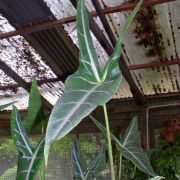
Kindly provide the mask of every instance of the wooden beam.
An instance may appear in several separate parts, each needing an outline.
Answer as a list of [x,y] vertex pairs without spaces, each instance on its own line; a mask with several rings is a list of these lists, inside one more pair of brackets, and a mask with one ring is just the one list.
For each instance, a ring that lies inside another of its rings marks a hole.
[[[43,84],[57,82],[62,81],[62,82],[66,79],[62,78],[64,79],[56,78],[51,78],[51,79],[37,80],[38,85],[42,85]],[[0,90],[4,90],[13,89],[21,87],[19,84],[11,84],[4,86],[0,86]],[[27,84],[31,85],[31,82],[27,82]]]
[[[6,74],[10,77],[22,87],[28,92],[30,92],[31,85],[28,83],[23,79],[14,71],[6,64],[4,62],[0,61],[0,69]],[[51,104],[41,95],[42,101],[45,106],[50,110],[52,109],[53,105]]]
[[[132,65],[128,66],[128,69],[131,70],[137,70],[141,69],[152,68],[166,66],[176,65],[180,64],[180,60],[179,59],[177,60],[167,61],[155,62],[143,64]],[[62,77],[48,79],[42,80],[38,80],[38,85],[41,85],[47,83],[56,82],[60,81],[65,82],[66,78],[70,75],[72,74],[70,74],[66,76],[60,76]],[[0,85],[0,90],[6,90],[21,87],[17,84],[9,84],[11,85],[1,86]],[[173,96],[175,94],[171,93],[166,93],[168,94],[161,94],[167,97],[169,96]],[[147,97],[148,96],[145,96],[145,100]],[[174,93],[178,95],[180,94],[176,93]],[[30,83],[28,82],[28,84],[32,84]]]
[[[137,104],[145,104],[145,101],[143,96],[137,86],[132,77],[124,58],[122,54],[119,60],[119,65],[121,70],[124,77],[127,81],[130,87],[131,93],[132,93],[135,100]],[[114,48],[116,44],[116,39],[108,22],[103,11],[99,2],[100,1],[94,0],[92,0],[92,2],[102,23],[105,30]],[[111,55],[113,51],[114,50],[111,50],[111,54],[108,55]],[[98,39],[98,36],[95,37]],[[101,34],[103,34],[102,32]]]
[[165,61],[161,61],[149,63],[143,64],[132,65],[128,66],[128,69],[131,70],[136,70],[150,68],[160,67],[165,66],[176,65],[180,64],[180,59],[176,59],[178,60]]
[[[76,21],[76,16],[72,16],[57,20],[54,20],[40,24],[16,30],[16,31],[9,32],[0,34],[0,39],[2,39],[10,37],[19,35],[23,35],[29,33],[42,30],[47,29],[61,25],[71,23]],[[131,10],[135,7],[136,3],[125,3],[118,6],[112,7],[110,7],[103,9],[103,12],[106,14],[116,13],[118,12]],[[142,7],[146,8],[146,7],[164,3],[176,1],[177,0],[147,0],[143,3]],[[92,17],[96,17],[97,15],[98,14],[94,11],[90,12],[90,14]]]

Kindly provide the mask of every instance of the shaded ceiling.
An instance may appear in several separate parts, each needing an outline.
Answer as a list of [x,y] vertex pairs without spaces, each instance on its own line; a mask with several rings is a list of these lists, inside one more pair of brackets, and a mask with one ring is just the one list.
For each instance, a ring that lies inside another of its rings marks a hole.
[[[23,0],[0,0],[0,13],[2,14],[0,24],[0,30],[1,34],[20,29],[32,27],[32,31],[22,36],[11,37],[0,40],[0,51],[1,57],[0,61],[4,62],[26,82],[30,82],[33,75],[40,81],[49,79],[49,82],[41,83],[40,89],[43,97],[53,105],[63,92],[63,83],[67,76],[75,72],[78,66],[78,46],[75,22],[52,26],[40,30],[36,30],[39,24],[50,23],[56,20],[68,18],[75,16],[76,11],[70,1],[56,0],[33,0],[29,1]],[[133,79],[142,96],[147,95],[154,95],[168,93],[176,93],[180,91],[179,61],[180,51],[180,20],[179,1],[160,4],[141,9],[130,28],[123,43],[123,56]],[[11,88],[17,84],[15,79],[11,78],[0,69],[0,105],[5,102],[18,101],[17,105],[19,109],[25,109],[27,106],[28,93],[22,88],[20,83],[17,88]],[[122,27],[130,12],[113,12],[106,14],[106,17],[115,37],[118,38],[118,33]],[[94,35],[92,34],[94,42],[101,66],[102,66],[108,61],[108,53]],[[133,96],[127,81],[123,78],[121,85],[114,98],[128,98]],[[125,1],[113,0],[101,0],[100,2],[102,9],[109,8],[115,9],[122,6]],[[104,29],[102,23],[98,17],[93,18],[111,45],[110,41],[107,34]],[[95,10],[91,1],[86,1],[87,8],[91,12]]]

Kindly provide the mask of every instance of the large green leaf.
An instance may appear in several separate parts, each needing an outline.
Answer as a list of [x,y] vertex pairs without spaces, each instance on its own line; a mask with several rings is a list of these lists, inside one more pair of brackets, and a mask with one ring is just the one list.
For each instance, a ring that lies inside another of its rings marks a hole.
[[15,102],[10,102],[12,103],[3,104],[5,105],[0,105],[0,111],[6,108],[14,103]]
[[[148,158],[146,154],[144,152],[142,148],[138,146],[138,129],[137,118],[134,118],[130,124],[122,140],[120,140],[115,136],[111,133],[111,138],[116,142],[117,146],[120,150],[123,156],[129,160],[131,160],[135,166],[141,170],[142,171],[152,176],[154,176],[155,175]],[[106,134],[106,130],[104,126],[94,118],[91,115],[90,117],[91,119],[96,125],[103,133],[105,136]]]
[[46,161],[47,161],[50,145],[52,141],[60,139],[66,135],[70,131],[85,117],[99,105],[105,104],[115,93],[119,86],[121,78],[121,74],[119,69],[118,60],[120,56],[121,52],[121,47],[123,38],[126,31],[135,15],[140,7],[142,0],[138,4],[138,5],[132,13],[127,22],[124,29],[120,35],[114,52],[104,69],[100,69],[96,54],[93,45],[92,39],[90,34],[88,17],[85,5],[83,0],[79,0],[77,12],[77,24],[78,38],[80,46],[80,66],[77,72],[68,78],[65,84],[65,92],[60,98],[55,105],[50,116],[48,124],[46,133],[45,148],[44,152]]
[[31,144],[30,141],[29,141],[23,125],[19,114],[16,107],[13,107],[13,109],[11,117],[11,130],[12,136],[17,147],[21,154],[20,157],[18,166],[17,179],[20,180],[31,180],[35,179],[37,172],[41,167],[42,164],[44,160],[44,156],[43,155],[45,138],[43,138],[35,148],[36,149],[33,149]]
[[26,117],[25,117],[23,122],[26,130],[29,134],[31,132],[33,127],[39,123],[41,123],[41,122],[44,118],[42,107],[41,97],[40,93],[38,89],[38,85],[36,79],[34,78],[33,77],[32,82],[30,93],[28,107],[28,113]]
[[83,156],[77,143],[75,143],[73,144],[72,153],[72,162],[73,166],[74,174],[76,178],[76,179],[81,180],[90,180],[100,175],[101,171],[103,171],[106,167],[107,160],[106,159],[106,145],[105,147],[104,145],[102,150],[96,158],[92,163],[88,169],[84,159],[83,160]]

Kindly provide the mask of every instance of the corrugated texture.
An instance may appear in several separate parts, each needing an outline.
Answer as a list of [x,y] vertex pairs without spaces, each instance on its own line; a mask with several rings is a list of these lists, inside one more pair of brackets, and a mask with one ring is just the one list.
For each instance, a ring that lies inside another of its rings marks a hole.
[[[179,9],[180,3],[179,1],[158,5],[146,9],[142,9],[136,17],[135,21],[131,26],[126,36],[124,43],[123,54],[125,58],[128,65],[142,64],[147,63],[165,61],[171,61],[179,59],[180,49],[180,41],[178,41],[180,34],[180,21],[178,17],[180,17],[180,13]],[[173,92],[177,92],[180,90],[179,86],[180,82],[179,71],[179,65],[172,65],[168,67],[157,67],[153,68],[132,70],[131,73],[134,80],[141,91],[145,95],[149,95]],[[71,15],[75,15],[73,6],[65,1],[57,0],[44,0],[48,5],[53,13],[58,18],[66,17]],[[110,15],[107,15],[107,18],[116,38],[125,21],[130,13],[128,12],[124,12],[122,13],[114,13]],[[116,94],[115,98],[119,98],[132,97],[127,83],[123,78],[122,83],[120,88]],[[107,61],[107,55],[94,37],[93,36],[94,43],[98,54],[100,58],[100,63],[103,64]],[[65,29],[76,45],[77,43],[77,39],[76,32],[75,23],[70,23],[72,24],[64,25]],[[123,1],[100,0],[100,2],[103,8],[116,6],[123,3]],[[91,12],[95,9],[90,1],[86,1],[86,5]],[[57,11],[57,7],[60,9],[64,9],[65,5],[69,9],[63,13]],[[101,23],[98,18],[95,18],[96,21],[104,33],[105,33]]]
[[[78,65],[78,52],[76,46],[74,46],[70,39],[64,31],[62,27],[54,28],[37,32],[31,33],[25,36],[25,39],[29,41],[31,44],[39,53],[45,60],[56,74],[57,76],[67,75],[73,73],[77,69]],[[7,18],[11,25],[15,27],[16,29],[26,27],[30,25],[33,25],[55,19],[56,18],[44,2],[40,0],[27,1],[25,0],[16,0],[14,1],[8,0],[6,1],[1,1],[0,6],[1,13]]]
[[[51,78],[58,76],[66,76],[72,73],[77,69],[78,65],[78,53],[77,49],[73,44],[70,39],[64,31],[62,27],[56,27],[51,29],[45,30],[39,32],[31,33],[25,36],[25,39],[21,37],[10,38],[10,40],[4,40],[2,41],[7,44],[11,41],[13,45],[9,47],[9,50],[3,49],[4,52],[1,51],[1,55],[3,53],[9,56],[9,58],[0,58],[5,62],[24,79],[29,82],[34,74],[38,79]],[[13,26],[17,29],[37,24],[51,20],[55,19],[54,15],[52,14],[50,10],[43,1],[37,0],[30,1],[22,0],[8,1],[0,1],[0,12],[6,17],[2,19],[7,18],[12,26],[10,26],[6,21],[7,26],[13,27]],[[48,72],[43,66],[39,59],[38,60],[39,56],[36,52],[34,59],[29,58],[25,59],[23,55],[27,50],[27,40],[34,47],[50,66],[54,72]],[[46,87],[47,86],[43,85],[42,95],[51,103],[54,104],[59,96],[62,94],[61,88],[63,87],[63,83],[59,83],[57,88],[57,84],[55,93],[50,91],[46,92]],[[24,94],[24,99],[18,96],[23,93],[18,92],[15,95],[11,90],[13,97],[6,97],[7,101],[18,101],[17,106],[21,109],[25,109],[27,105],[28,94]],[[53,89],[53,84],[46,84]],[[7,32],[7,29],[3,29],[2,33],[3,32]],[[33,59],[33,67],[30,65]],[[38,70],[34,71],[34,68],[36,68]],[[14,80],[9,83],[14,83]],[[6,80],[3,82],[5,85]],[[4,102],[3,98],[1,101]],[[1,95],[4,93],[2,91]],[[18,102],[21,100],[23,102]],[[55,76],[54,71],[56,74]]]
[[[180,19],[179,21],[180,13],[179,9],[180,5],[180,1],[176,1],[147,8],[140,11],[130,28],[123,44],[123,54],[128,65],[132,65],[166,61],[171,61],[179,59],[180,53]],[[28,34],[25,37],[39,53],[49,65],[57,76],[62,76],[70,74],[76,70],[78,66],[78,46],[75,23],[70,23],[61,27],[57,27]],[[19,28],[52,20],[56,18],[59,19],[70,16],[75,15],[76,11],[69,0],[34,0],[30,1],[22,0],[17,0],[13,1],[9,0],[4,1],[0,0],[0,11],[9,21],[14,27]],[[132,70],[131,73],[134,80],[141,91],[145,95],[153,95],[157,94],[179,92],[180,88],[179,65],[171,65],[171,66]],[[106,16],[113,31],[115,36],[117,37],[119,32],[128,16],[131,12],[124,12],[122,13],[114,13]],[[121,85],[114,98],[121,98],[132,97],[129,86],[123,77]],[[94,45],[95,45],[100,62],[102,66],[107,62],[108,57],[106,53],[94,36],[93,37]],[[51,102],[54,103],[60,94],[62,93],[57,90],[63,86],[61,84],[57,84],[56,90],[43,95]],[[99,0],[103,8],[122,4],[125,1],[113,0]],[[99,19],[100,18],[95,18],[96,21],[104,34],[107,36]],[[88,8],[91,12],[94,8],[91,1],[86,1]]]
[[[31,81],[32,76],[36,76],[37,79],[53,78],[57,77],[49,67],[48,67],[44,61],[39,55],[25,39],[21,36],[17,36],[12,38],[4,39],[0,40],[0,60],[4,62],[11,67],[11,69],[18,73],[21,77],[23,77],[25,81]],[[5,32],[15,30],[3,16],[0,16],[1,21],[0,22],[0,32]],[[0,82],[1,85],[5,83],[6,82],[6,78],[2,78]],[[9,83],[14,83],[14,81],[10,80],[8,80]],[[5,76],[1,72],[0,75]]]
[[[14,104],[19,110],[23,110],[27,109],[28,105],[29,93],[28,93],[22,88],[17,88],[12,91],[13,90],[8,90],[4,91],[0,90],[0,105],[6,104],[7,103],[14,102]],[[39,87],[40,92],[44,98],[48,100],[53,106],[57,100],[62,94],[64,90],[64,86],[62,82],[60,80],[59,82],[55,82],[43,84]],[[8,110],[9,110],[13,107],[9,107],[5,109]]]

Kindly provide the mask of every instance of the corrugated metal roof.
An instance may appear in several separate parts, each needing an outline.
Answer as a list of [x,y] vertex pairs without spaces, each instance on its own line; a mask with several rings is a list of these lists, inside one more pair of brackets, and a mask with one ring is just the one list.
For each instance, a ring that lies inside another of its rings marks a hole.
[[[179,8],[180,2],[176,1],[142,9],[136,17],[127,34],[123,44],[123,54],[128,65],[132,65],[166,61],[171,61],[179,59],[180,53],[180,19],[179,21],[180,13]],[[70,74],[76,70],[78,65],[78,46],[75,23],[70,23],[62,26],[31,33],[25,36],[25,37],[52,68],[54,72],[58,76],[66,75]],[[14,27],[19,28],[26,27],[32,25],[37,24],[51,20],[58,19],[75,15],[76,11],[69,0],[34,0],[30,1],[22,0],[17,0],[13,1],[9,0],[4,1],[0,0],[0,11],[9,21]],[[172,66],[156,67],[152,68],[131,70],[132,77],[141,91],[145,95],[151,95],[164,93],[179,92],[180,88],[179,86],[180,82],[179,65],[170,65]],[[130,12],[120,12],[106,15],[107,18],[116,38]],[[121,85],[114,98],[123,98],[132,97],[129,86],[124,78],[123,79]],[[54,104],[58,96],[63,92],[57,90],[62,88],[62,84],[51,84],[51,88],[56,89],[55,91],[43,93],[48,100]],[[92,37],[102,66],[107,62],[108,56],[94,36]],[[114,0],[100,0],[102,7],[112,7],[124,3],[124,1]],[[94,19],[101,29],[103,33],[107,36],[98,17]],[[91,1],[86,1],[88,8],[91,12],[94,8]],[[27,74],[21,74],[25,77]]]
[[[1,43],[8,44],[11,42],[14,45],[9,45],[9,51],[6,47],[2,49],[1,54],[2,56],[4,53],[4,60],[1,56],[1,60],[5,62],[25,80],[29,82],[34,74],[37,79],[44,79],[56,77],[60,75],[66,75],[70,74],[74,72],[78,66],[77,49],[73,44],[70,39],[64,31],[62,27],[54,27],[54,28],[37,32],[31,33],[25,36],[25,39],[20,36],[11,38],[7,40],[2,40]],[[51,20],[55,18],[49,9],[43,1],[33,1],[29,2],[16,0],[17,1],[1,1],[0,6],[0,10],[3,15],[7,18],[11,25],[7,21],[4,17],[2,17],[6,28],[2,28],[2,32],[7,32],[8,30],[12,31],[13,29],[12,25],[17,29],[40,23]],[[62,93],[63,83],[49,83],[46,85],[42,85],[42,94],[50,103],[54,104],[58,98]],[[16,91],[15,95],[11,90],[11,97],[6,97],[7,101],[18,101],[17,105],[19,109],[25,109],[27,106],[28,93],[21,93],[22,89],[21,91]],[[40,57],[38,53],[34,51],[32,47],[28,44],[26,40],[30,42],[32,46],[36,48],[43,58],[52,65],[53,63],[53,69],[55,65],[56,66],[54,70],[56,75],[51,71],[49,67],[44,64]],[[31,57],[32,59],[28,57],[24,59],[24,55],[29,47],[35,57]],[[46,91],[47,87],[45,86],[50,86],[52,90]],[[7,80],[4,80],[4,82],[1,81],[4,85]],[[5,56],[5,55],[9,55],[9,59]],[[13,84],[14,80],[9,83]],[[31,66],[31,62],[33,62],[33,66]],[[58,92],[54,92],[53,88]],[[4,102],[3,98],[0,102]],[[0,94],[3,95],[4,91]],[[24,98],[21,98],[23,94]],[[20,98],[22,102],[19,102]]]
[[[127,34],[123,44],[124,46],[123,50],[123,54],[125,58],[128,65],[142,64],[147,63],[165,61],[171,61],[179,59],[180,51],[180,41],[178,41],[180,34],[180,21],[178,17],[180,17],[180,12],[179,10],[180,2],[176,1],[147,8],[140,11],[130,28]],[[173,92],[177,92],[180,90],[179,87],[180,82],[179,65],[172,65],[167,67],[158,67],[146,69],[142,69],[132,70],[131,73],[134,80],[141,91],[145,95],[149,95]],[[44,0],[48,5],[56,17],[59,18],[67,17],[71,15],[75,15],[75,11],[72,5],[64,1],[48,0]],[[116,38],[118,34],[129,14],[129,12],[120,12],[118,13],[114,13],[106,16],[113,31]],[[120,88],[116,94],[115,98],[121,98],[130,97],[132,96],[127,83],[123,78],[122,83]],[[77,43],[77,39],[76,32],[75,23],[71,23],[64,26],[65,29],[76,45]],[[94,37],[94,42],[97,52],[100,57],[100,61],[103,65],[106,61],[107,55]],[[125,1],[114,0],[116,1],[104,0],[100,0],[101,4],[103,8],[112,6],[111,7],[122,4]],[[91,12],[95,9],[90,1],[86,1],[86,5]],[[94,18],[104,33],[103,27],[98,18]],[[57,7],[59,9],[64,9],[64,13],[57,11]]]
[[[29,93],[22,88],[18,87],[20,88],[17,88],[12,91],[13,90],[8,90],[4,91],[0,90],[0,105],[7,104],[5,103],[15,102],[16,107],[20,110],[24,110],[27,109],[28,105]],[[62,94],[64,90],[64,85],[61,81],[57,81],[57,82],[46,83],[39,86],[40,93],[41,93],[43,97],[49,101],[53,106],[57,100]],[[9,107],[5,109],[8,110],[9,110],[13,107]]]

